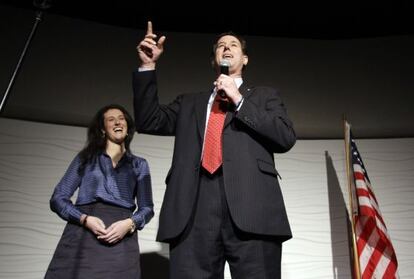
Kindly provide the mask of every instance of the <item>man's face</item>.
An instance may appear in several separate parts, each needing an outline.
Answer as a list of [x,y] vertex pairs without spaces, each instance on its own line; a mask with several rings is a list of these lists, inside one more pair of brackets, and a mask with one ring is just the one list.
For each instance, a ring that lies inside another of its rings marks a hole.
[[240,41],[236,37],[229,35],[225,35],[218,40],[216,45],[215,56],[215,65],[219,65],[221,60],[226,60],[230,62],[229,75],[241,75],[242,71],[244,65],[247,65],[248,59],[247,55],[244,54],[242,48]]

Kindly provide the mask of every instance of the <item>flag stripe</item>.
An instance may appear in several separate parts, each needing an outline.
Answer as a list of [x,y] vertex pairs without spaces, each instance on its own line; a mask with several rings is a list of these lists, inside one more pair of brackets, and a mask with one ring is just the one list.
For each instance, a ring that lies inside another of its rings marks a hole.
[[361,279],[377,279],[382,278],[391,279],[398,278],[397,268],[398,264],[394,249],[387,231],[385,223],[380,210],[378,202],[374,193],[366,170],[351,134],[350,132],[350,153],[351,170],[353,174],[356,198],[352,199],[358,203],[358,212],[355,218],[355,223],[356,243],[361,274]]

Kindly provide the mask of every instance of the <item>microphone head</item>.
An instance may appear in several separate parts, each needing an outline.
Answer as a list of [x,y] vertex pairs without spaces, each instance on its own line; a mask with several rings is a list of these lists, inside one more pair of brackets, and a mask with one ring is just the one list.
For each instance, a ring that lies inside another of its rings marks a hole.
[[220,61],[220,66],[230,67],[231,65],[230,61],[226,59],[224,59]]
[[230,61],[225,59],[223,59],[222,61],[221,59],[219,66],[220,64],[220,73],[222,74],[229,75],[229,68],[231,65]]

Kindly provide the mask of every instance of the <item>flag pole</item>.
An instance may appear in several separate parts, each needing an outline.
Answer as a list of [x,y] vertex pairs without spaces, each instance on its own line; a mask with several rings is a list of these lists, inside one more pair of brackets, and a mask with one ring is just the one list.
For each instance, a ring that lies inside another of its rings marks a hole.
[[348,186],[349,200],[350,209],[351,216],[350,214],[351,224],[352,235],[353,267],[353,271],[356,279],[361,279],[361,275],[360,268],[359,259],[356,241],[355,226],[355,217],[357,214],[357,210],[358,210],[355,206],[352,193],[356,190],[352,182],[353,181],[350,166],[351,166],[350,153],[350,131],[349,124],[347,123],[345,115],[343,117],[344,134],[345,136],[345,148],[346,166]]

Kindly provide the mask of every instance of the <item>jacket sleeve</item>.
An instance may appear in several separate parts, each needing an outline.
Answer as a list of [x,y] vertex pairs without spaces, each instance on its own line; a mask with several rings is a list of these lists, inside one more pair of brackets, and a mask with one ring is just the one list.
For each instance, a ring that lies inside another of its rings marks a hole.
[[177,97],[170,105],[159,105],[158,90],[155,70],[153,71],[142,71],[144,72],[135,71],[133,74],[134,108],[135,121],[137,132],[150,134],[171,136],[175,134],[176,124],[181,102],[181,96]]

